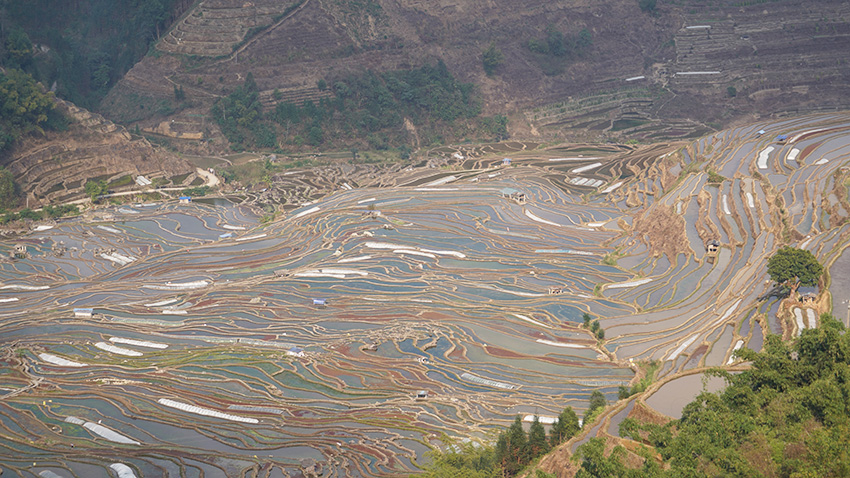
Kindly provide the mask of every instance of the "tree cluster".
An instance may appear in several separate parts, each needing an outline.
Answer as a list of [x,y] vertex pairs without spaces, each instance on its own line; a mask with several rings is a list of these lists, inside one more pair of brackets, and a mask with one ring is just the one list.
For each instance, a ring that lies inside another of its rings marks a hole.
[[545,75],[557,75],[562,73],[568,64],[586,56],[593,43],[592,35],[588,29],[582,29],[578,33],[566,35],[552,25],[547,28],[545,38],[530,39],[525,45],[531,53]]
[[8,212],[0,215],[0,224],[5,224],[20,220],[31,220],[35,221],[47,218],[56,219],[61,217],[72,216],[79,214],[79,208],[75,205],[63,205],[55,206],[49,205],[40,211],[35,211],[27,208],[17,212]]
[[218,124],[222,132],[231,144],[239,146],[248,145],[254,145],[262,147],[274,147],[276,142],[272,132],[272,138],[268,138],[267,125],[263,123],[262,107],[259,100],[259,90],[252,74],[249,72],[243,85],[239,86],[227,96],[217,101],[211,108],[212,117]]
[[504,56],[501,50],[496,46],[495,42],[491,42],[489,46],[482,54],[482,61],[485,72],[488,76],[492,76],[497,68],[504,62]]
[[584,313],[582,317],[583,317],[583,326],[591,332],[598,340],[604,340],[605,336],[605,333],[598,320],[593,320],[593,317],[589,313]]
[[639,7],[643,12],[652,14],[656,13],[657,1],[655,0],[638,0]]
[[30,75],[20,70],[10,69],[4,74],[0,71],[0,152],[10,147],[12,143],[23,135],[33,132],[41,132],[48,124],[54,105],[52,94],[43,90]]
[[515,476],[534,460],[576,435],[580,429],[578,417],[571,407],[567,407],[560,413],[557,422],[552,425],[548,437],[542,424],[536,415],[528,432],[524,431],[521,419],[518,415],[511,426],[499,434],[495,446],[464,444],[451,444],[446,452],[432,452],[433,463],[426,469],[425,478],[459,477],[464,478],[502,478]]
[[[476,118],[480,113],[480,105],[472,84],[457,81],[442,61],[417,68],[379,73],[368,71],[320,81],[321,91],[331,91],[333,96],[296,103],[281,101],[270,111],[264,112],[258,100],[258,90],[252,78],[213,107],[212,114],[235,150],[252,147],[274,148],[281,144],[321,146],[333,140],[346,139],[353,142],[365,137],[370,148],[382,150],[407,144],[404,122],[406,117],[423,131],[422,136],[453,124],[458,120]],[[495,117],[481,122],[480,128],[499,138],[507,137],[507,118]],[[282,96],[278,90],[271,95],[273,99],[280,100]]]
[[[117,80],[148,52],[150,46],[158,38],[173,19],[175,4],[185,0],[78,0],[71,2],[62,0],[1,1],[0,8],[11,27],[5,30],[3,63],[8,66],[24,69],[45,85],[52,85],[56,82],[58,95],[84,107],[93,109]],[[48,47],[34,55],[33,42]]]
[[90,198],[94,202],[99,201],[99,197],[108,193],[108,186],[106,182],[102,180],[88,180],[84,186],[84,191]]
[[[623,464],[625,450],[617,446],[609,456],[604,455],[604,444],[593,440],[579,448],[578,459],[582,465],[581,477],[624,476],[660,477],[709,476],[754,477],[835,477],[850,476],[850,337],[842,323],[825,313],[818,328],[804,330],[799,338],[791,343],[783,342],[778,335],[767,336],[763,352],[741,349],[738,353],[740,358],[752,363],[751,369],[735,374],[719,371],[713,372],[726,379],[728,386],[719,393],[704,392],[684,408],[682,418],[662,426],[625,419],[619,433],[654,447],[645,456],[643,469],[627,469]],[[665,466],[660,467],[651,456],[659,456]]]

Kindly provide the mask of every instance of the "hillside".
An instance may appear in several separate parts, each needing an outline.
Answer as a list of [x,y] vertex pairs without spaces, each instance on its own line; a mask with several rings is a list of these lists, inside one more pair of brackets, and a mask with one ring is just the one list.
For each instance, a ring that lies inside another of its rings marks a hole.
[[[213,102],[240,87],[249,71],[254,75],[263,107],[334,97],[334,89],[322,89],[320,83],[367,70],[380,72],[416,68],[429,61],[442,60],[459,81],[473,83],[482,100],[483,115],[508,114],[510,133],[520,137],[567,135],[569,139],[630,138],[648,140],[694,137],[721,126],[760,116],[847,107],[850,69],[843,55],[850,47],[850,4],[838,1],[821,1],[816,8],[789,1],[759,2],[750,6],[731,1],[658,3],[653,11],[642,11],[635,0],[584,1],[561,4],[531,0],[521,2],[445,0],[437,2],[370,0],[355,3],[323,0],[282,3],[258,1],[247,4],[233,0],[200,1],[161,38],[154,54],[146,56],[114,87],[100,107],[107,117],[153,130],[174,119],[182,134],[221,138],[214,123],[206,120]],[[481,55],[492,44],[502,55],[491,76],[484,72]],[[187,99],[175,101],[178,87]],[[159,104],[159,109],[143,106]]]
[[111,189],[133,185],[135,176],[144,175],[150,178],[162,178],[162,183],[168,183],[172,177],[194,179],[194,168],[177,155],[156,147],[142,137],[131,134],[123,127],[115,124],[99,115],[57,99],[56,109],[69,119],[69,125],[65,131],[48,131],[41,135],[25,137],[5,154],[3,166],[10,171],[21,188],[21,206],[35,207],[65,202],[82,197],[86,180],[104,180]]

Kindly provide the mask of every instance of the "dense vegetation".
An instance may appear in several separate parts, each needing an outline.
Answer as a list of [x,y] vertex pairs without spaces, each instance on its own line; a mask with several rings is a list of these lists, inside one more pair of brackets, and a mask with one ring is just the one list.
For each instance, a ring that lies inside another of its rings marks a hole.
[[767,336],[764,351],[759,353],[744,348],[738,352],[741,358],[752,363],[751,369],[738,374],[716,371],[728,381],[727,389],[718,393],[702,393],[684,409],[682,418],[661,426],[628,419],[621,424],[621,434],[651,445],[655,449],[644,453],[645,457],[658,457],[663,460],[663,467],[653,458],[645,459],[643,469],[633,470],[624,465],[625,448],[618,447],[606,458],[601,440],[592,440],[578,449],[577,459],[582,463],[581,477],[635,476],[648,477],[724,476],[737,477],[829,477],[850,476],[850,337],[841,323],[825,313],[818,328],[804,330],[800,338],[790,343],[784,343],[778,335]]
[[41,132],[44,128],[55,129],[65,127],[60,114],[54,112],[54,102],[52,96],[49,92],[44,92],[31,76],[17,69],[9,69],[5,74],[0,71],[0,153],[7,149],[18,139],[23,135],[33,132]]
[[[332,93],[316,102],[308,100],[298,104],[280,101],[272,111],[264,111],[259,101],[259,90],[251,75],[247,76],[245,83],[213,106],[212,114],[234,149],[255,148],[278,148],[308,144],[315,147],[335,143],[384,150],[409,144],[411,140],[405,128],[405,117],[419,129],[425,143],[439,142],[440,136],[462,120],[477,118],[481,111],[471,83],[458,82],[441,61],[418,68],[380,73],[370,71],[319,81],[318,88]],[[474,129],[491,138],[506,138],[506,119],[502,117],[476,119]]]
[[527,42],[526,46],[545,75],[558,75],[564,72],[566,66],[572,62],[585,57],[593,43],[591,34],[589,30],[583,29],[576,34],[565,34],[551,25],[547,28],[545,37],[532,39]]
[[0,17],[3,27],[0,32],[3,48],[2,60],[5,66],[23,69],[45,85],[56,85],[56,94],[88,109],[94,109],[112,85],[142,57],[171,21],[175,5],[190,4],[188,0],[2,0],[0,4]]
[[53,206],[49,205],[40,211],[35,211],[27,208],[17,212],[7,212],[0,215],[0,225],[4,225],[10,222],[21,220],[31,220],[35,221],[50,218],[54,219],[62,217],[78,215],[80,211],[76,205],[67,205]]
[[495,445],[452,444],[444,451],[431,453],[432,462],[427,468],[424,477],[429,478],[443,478],[447,477],[468,478],[498,478],[515,476],[534,460],[576,435],[580,429],[578,417],[571,407],[567,407],[560,414],[556,423],[552,426],[548,438],[544,428],[536,416],[528,431],[524,431],[521,419],[518,415],[510,427],[500,433]]

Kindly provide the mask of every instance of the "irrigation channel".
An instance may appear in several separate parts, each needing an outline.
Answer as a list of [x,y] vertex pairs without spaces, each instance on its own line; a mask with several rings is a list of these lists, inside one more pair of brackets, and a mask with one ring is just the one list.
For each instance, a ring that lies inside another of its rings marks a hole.
[[[766,260],[785,243],[809,249],[828,265],[848,262],[841,254],[848,240],[847,164],[850,157],[850,116],[835,114],[779,120],[720,132],[692,142],[639,148],[564,149],[561,158],[525,150],[508,164],[499,157],[465,152],[451,171],[420,166],[393,186],[343,188],[264,226],[248,207],[227,202],[135,204],[109,209],[100,221],[73,219],[0,243],[4,257],[23,245],[26,256],[0,262],[0,460],[5,476],[246,476],[404,476],[417,470],[428,448],[440,445],[440,435],[485,439],[520,413],[554,416],[568,404],[582,412],[593,389],[615,402],[618,386],[630,383],[640,362],[658,360],[662,381],[714,366],[736,365],[733,349],[761,347],[766,333],[797,334],[831,306],[829,290],[784,316],[777,298],[757,299],[768,290]],[[831,286],[837,317],[846,321],[850,273],[833,272]],[[585,311],[599,318],[606,335],[601,342],[580,326]],[[709,169],[728,178],[719,184],[708,184]],[[718,252],[706,252],[706,242],[717,240]]]

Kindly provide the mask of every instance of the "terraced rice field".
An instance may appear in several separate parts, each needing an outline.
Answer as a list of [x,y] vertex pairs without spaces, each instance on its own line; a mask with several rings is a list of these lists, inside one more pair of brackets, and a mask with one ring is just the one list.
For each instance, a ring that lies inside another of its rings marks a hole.
[[[757,124],[675,146],[546,152],[519,147],[466,149],[452,171],[422,167],[395,173],[395,187],[342,189],[264,226],[248,208],[234,204],[143,204],[114,208],[110,222],[68,221],[1,244],[6,256],[16,243],[27,246],[28,257],[0,262],[0,395],[0,461],[11,476],[109,476],[110,470],[144,476],[400,476],[416,471],[429,447],[441,445],[440,434],[485,440],[519,413],[554,416],[567,405],[583,411],[590,393],[598,389],[614,402],[618,386],[628,384],[641,360],[659,360],[664,381],[711,366],[736,365],[732,350],[742,347],[760,348],[768,331],[792,336],[830,306],[825,291],[814,305],[781,306],[774,298],[758,300],[769,288],[764,265],[771,252],[785,243],[807,248],[828,264],[840,264],[847,237],[846,163],[850,154],[850,117],[832,114]],[[600,343],[579,325],[586,311],[599,318],[607,338]],[[730,178],[717,186],[706,183],[708,168]],[[722,243],[716,256],[709,258],[703,245],[712,238]],[[846,274],[835,273],[832,287],[848,289]],[[495,154],[518,154],[508,167]],[[788,143],[776,144],[777,134],[789,134]],[[523,192],[525,203],[505,197]],[[773,147],[763,162],[759,153]]]

